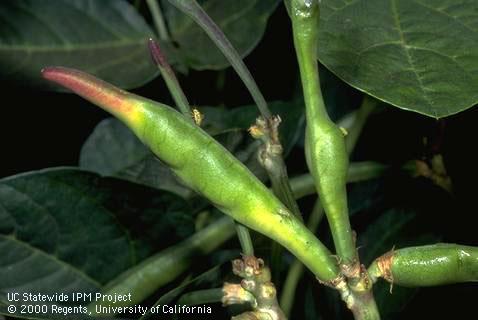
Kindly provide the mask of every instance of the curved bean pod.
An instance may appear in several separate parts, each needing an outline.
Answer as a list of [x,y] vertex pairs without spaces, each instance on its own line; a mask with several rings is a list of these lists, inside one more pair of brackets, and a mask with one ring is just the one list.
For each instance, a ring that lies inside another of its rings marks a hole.
[[348,214],[346,187],[346,179],[348,164],[348,156],[343,133],[331,120],[327,113],[320,86],[318,67],[316,59],[316,53],[318,42],[318,32],[317,23],[319,15],[318,1],[290,0],[287,1],[293,28],[294,43],[299,66],[305,102],[307,124],[305,145],[307,164],[316,183],[316,187],[330,226],[337,254],[344,264],[350,264],[356,262],[356,250]]
[[283,245],[302,261],[322,281],[330,281],[338,275],[338,270],[334,259],[327,249],[248,169],[222,146],[205,132],[193,124],[177,111],[167,106],[124,91],[81,71],[59,67],[50,67],[42,70],[43,77],[67,88],[119,118],[165,163],[189,186],[210,200],[215,206],[241,223],[269,237]]

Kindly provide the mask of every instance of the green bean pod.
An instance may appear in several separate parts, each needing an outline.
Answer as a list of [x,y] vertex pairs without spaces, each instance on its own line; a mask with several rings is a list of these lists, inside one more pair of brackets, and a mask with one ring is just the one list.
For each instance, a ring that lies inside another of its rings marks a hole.
[[119,118],[186,184],[211,201],[214,205],[237,221],[277,241],[293,253],[321,280],[329,281],[335,278],[338,272],[334,259],[328,250],[249,170],[220,144],[174,109],[167,106],[124,91],[81,71],[59,67],[49,67],[42,71],[43,77],[67,88]]
[[439,244],[406,248],[397,250],[393,250],[376,259],[369,268],[369,272],[373,280],[381,277],[394,284],[407,287],[417,287],[434,286],[454,283],[467,282],[474,282],[478,281],[478,247],[467,246],[452,244],[441,243]]
[[288,0],[289,12],[293,27],[294,43],[299,64],[302,85],[305,99],[307,124],[305,149],[307,162],[311,173],[316,183],[316,187],[329,223],[337,253],[344,264],[354,263],[356,259],[355,245],[348,215],[346,187],[346,178],[348,166],[348,156],[343,133],[330,119],[327,113],[320,88],[319,74],[316,56],[318,31],[317,24],[319,13],[318,1]]

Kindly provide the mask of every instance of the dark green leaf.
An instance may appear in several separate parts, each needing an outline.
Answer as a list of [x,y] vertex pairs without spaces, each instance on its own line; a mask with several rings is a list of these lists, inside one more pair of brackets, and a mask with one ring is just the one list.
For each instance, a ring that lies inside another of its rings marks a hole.
[[375,222],[370,225],[364,233],[360,236],[361,244],[361,262],[368,266],[375,258],[390,250],[404,239],[403,234],[406,227],[414,218],[414,214],[407,212],[399,212],[392,210],[382,214]]
[[366,212],[379,205],[385,201],[383,192],[385,184],[384,179],[380,178],[372,179],[349,184],[347,194],[348,201],[349,213],[352,216],[361,212]]
[[[127,235],[118,224],[113,215],[94,198],[89,197],[86,184],[82,188],[66,183],[59,176],[68,171],[62,169],[24,174],[0,180],[0,254],[2,258],[0,265],[0,294],[4,299],[7,292],[40,292],[45,294],[60,293],[70,294],[74,292],[96,292],[101,285],[123,269],[131,265],[134,260],[134,253]],[[84,180],[91,179],[91,176],[83,176]],[[77,173],[78,179],[83,177]]]
[[[185,219],[185,206],[178,205],[179,198],[167,193],[167,198],[161,198],[158,191],[118,180],[101,178],[96,174],[74,169],[60,168],[29,173],[11,177],[0,180],[0,254],[2,258],[0,265],[0,294],[9,291],[52,293],[94,292],[102,285],[133,265],[156,249],[167,246],[194,232],[194,221]],[[183,231],[179,230],[175,225],[182,225]]]
[[156,76],[157,70],[151,61],[145,41],[154,34],[140,15],[125,0],[16,0],[16,1],[0,1],[0,79],[15,80],[23,84],[41,85],[45,87],[49,84],[40,78],[40,70],[46,66],[57,65],[76,68],[93,74],[107,81],[126,88],[139,87]]
[[[0,209],[0,225],[3,268],[1,270],[2,288],[14,288],[23,286],[27,281],[23,277],[29,278],[33,289],[40,289],[42,283],[33,281],[47,275],[52,274],[50,291],[66,283],[60,279],[68,279],[68,286],[74,283],[76,287],[95,288],[120,270],[130,265],[134,259],[127,236],[118,224],[113,215],[94,198],[89,197],[87,184],[94,176],[86,176],[78,172],[60,169],[60,170],[34,172],[0,180],[0,198],[2,202]],[[78,186],[84,183],[83,188],[65,183],[60,175],[67,172],[84,181],[78,181]]]
[[317,297],[315,293],[316,289],[313,287],[317,285],[312,281],[309,281],[307,285],[305,292],[304,303],[304,320],[320,320],[324,318],[320,315],[320,311],[317,304]]
[[143,145],[135,135],[123,124],[119,121],[113,118],[109,118],[104,120],[98,125],[82,147],[80,158],[80,166],[85,169],[93,171],[106,176],[115,176],[156,188],[173,192],[186,198],[192,195],[192,191],[179,183],[172,171],[160,162],[147,147]]
[[471,0],[436,0],[432,1],[416,0],[360,0],[354,1],[332,0],[321,0],[321,10],[318,58],[327,67],[349,84],[369,94],[398,107],[438,118],[457,113],[470,107],[478,102],[478,14],[478,2]]
[[178,196],[168,192],[150,188],[123,180],[108,178],[101,178],[97,174],[80,170],[72,169],[60,172],[54,178],[81,191],[89,197],[97,200],[99,204],[112,213],[122,227],[130,236],[135,254],[135,264],[153,252],[161,250],[189,236],[195,231],[193,210],[188,203]]
[[[213,0],[201,0],[199,3],[226,35],[241,56],[246,56],[255,47],[262,37],[266,26],[267,20],[270,15],[277,6],[280,0],[237,0],[233,1]],[[166,0],[161,1],[169,27],[172,38],[179,46],[179,52],[183,63],[197,70],[210,69],[222,69],[230,65],[219,50],[197,24],[191,19],[174,7]]]

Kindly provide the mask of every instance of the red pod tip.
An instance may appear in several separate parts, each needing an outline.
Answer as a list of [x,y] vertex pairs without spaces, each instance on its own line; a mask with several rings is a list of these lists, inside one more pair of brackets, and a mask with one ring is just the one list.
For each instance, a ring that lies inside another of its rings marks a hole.
[[54,66],[56,67],[47,67],[41,70],[42,75],[45,79],[49,80],[69,89],[80,96],[114,114],[117,115],[123,114],[131,110],[131,103],[128,102],[128,93],[104,81],[84,72],[74,69]]

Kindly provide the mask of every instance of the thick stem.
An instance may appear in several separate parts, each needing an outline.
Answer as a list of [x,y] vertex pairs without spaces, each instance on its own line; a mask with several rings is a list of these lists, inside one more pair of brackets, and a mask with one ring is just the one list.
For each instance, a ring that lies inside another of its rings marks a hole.
[[354,296],[354,304],[351,306],[351,310],[354,316],[355,320],[380,320],[380,315],[376,303],[374,299],[371,291],[367,291],[362,294]]
[[247,227],[235,221],[236,231],[242,250],[242,253],[246,256],[254,256],[254,249],[252,241],[249,230]]
[[233,261],[233,273],[242,278],[240,285],[226,283],[223,288],[224,295],[223,302],[226,305],[242,303],[247,302],[251,304],[252,311],[247,312],[237,317],[233,317],[233,319],[255,319],[286,320],[285,316],[278,304],[277,299],[277,293],[274,285],[271,281],[271,276],[270,269],[264,265],[263,260],[253,257],[244,256],[243,259],[238,259]]
[[365,268],[366,267],[360,266],[359,273],[363,276],[352,280],[359,280],[352,286],[345,281],[347,280],[343,277],[331,285],[338,290],[342,299],[346,305],[352,312],[356,320],[380,320],[380,315],[373,296],[372,288],[372,284]]
[[[262,140],[262,145],[259,151],[259,162],[265,169],[270,179],[273,192],[297,218],[302,221],[302,217],[297,203],[294,197],[288,176],[286,167],[282,155],[283,149],[280,143],[278,130],[281,120],[277,115],[269,119],[258,118],[255,125],[250,128],[250,132],[253,137]],[[273,241],[271,248],[271,265],[273,272],[273,279],[275,284],[279,286],[280,274],[280,266],[282,255],[282,247]]]
[[263,144],[259,152],[259,161],[266,170],[270,178],[273,192],[286,206],[294,214],[302,221],[302,217],[298,206],[295,200],[289,180],[286,167],[282,157],[283,149],[279,139],[279,133],[278,129],[281,121],[280,117],[275,116],[270,119],[266,120],[262,118],[258,118],[255,125],[250,128],[249,131],[254,138],[259,139],[263,142]]

